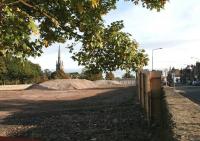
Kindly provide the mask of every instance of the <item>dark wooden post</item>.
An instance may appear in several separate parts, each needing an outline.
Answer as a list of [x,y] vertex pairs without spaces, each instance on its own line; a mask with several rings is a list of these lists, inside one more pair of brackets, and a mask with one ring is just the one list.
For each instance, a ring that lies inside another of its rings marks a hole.
[[140,100],[140,94],[141,96],[140,91],[140,70],[138,70],[136,74],[136,83],[138,96],[139,102]]
[[142,71],[140,74],[140,102],[142,106],[143,109],[144,107],[144,76]]
[[152,121],[157,123],[159,124],[161,120],[161,72],[157,71],[152,71],[150,74],[150,78],[151,94],[151,119]]
[[150,102],[150,98],[151,100],[150,95],[151,91],[150,86],[150,74],[147,70],[145,73],[144,71],[144,83],[145,81],[144,90],[144,96],[145,110],[146,118],[147,116],[148,123],[150,123],[150,110],[151,112],[150,107],[151,107]]

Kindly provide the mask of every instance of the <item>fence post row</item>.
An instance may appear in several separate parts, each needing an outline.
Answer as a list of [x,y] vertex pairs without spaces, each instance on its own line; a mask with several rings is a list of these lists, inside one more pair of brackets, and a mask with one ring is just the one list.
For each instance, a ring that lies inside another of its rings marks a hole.
[[161,118],[161,72],[159,71],[143,71],[143,70],[137,72],[137,85],[138,97],[142,107],[143,108],[148,121],[150,123],[151,121],[156,122],[160,122]]

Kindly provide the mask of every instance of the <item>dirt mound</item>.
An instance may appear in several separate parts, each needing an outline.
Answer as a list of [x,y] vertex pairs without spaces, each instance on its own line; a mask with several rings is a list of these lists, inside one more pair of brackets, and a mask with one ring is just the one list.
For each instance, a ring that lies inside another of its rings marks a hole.
[[114,80],[96,80],[98,81],[94,81],[94,84],[98,86],[99,87],[110,87],[123,85],[119,82]]
[[33,84],[32,89],[41,89],[62,90],[79,89],[85,89],[92,88],[96,88],[97,86],[91,81],[83,79],[54,79],[56,80],[52,80],[41,83],[34,86]]
[[45,90],[55,90],[50,88],[49,88],[45,86],[43,86],[39,84],[33,84],[33,85],[25,89],[28,90],[32,89]]
[[28,89],[47,90],[62,90],[79,89],[85,89],[98,88],[102,88],[113,87],[120,86],[121,84],[120,82],[112,80],[102,80],[92,81],[84,79],[54,79],[56,80],[52,80],[44,82],[39,84],[35,84],[29,87]]

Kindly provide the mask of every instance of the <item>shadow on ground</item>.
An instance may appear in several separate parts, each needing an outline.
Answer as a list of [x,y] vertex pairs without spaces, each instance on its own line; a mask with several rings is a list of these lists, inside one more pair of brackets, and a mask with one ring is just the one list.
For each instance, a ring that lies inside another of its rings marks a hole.
[[162,109],[161,114],[162,112],[161,117],[161,123],[159,128],[156,129],[162,131],[160,132],[160,136],[163,141],[179,141],[176,138],[173,130],[175,127],[176,126],[175,123],[172,118],[172,113],[170,112],[166,97],[169,95],[168,90],[170,88],[163,88],[162,93],[163,93],[161,99],[161,108],[162,106],[161,111]]
[[9,101],[7,100],[1,101],[0,105],[1,111],[8,111],[11,109],[16,109],[16,112],[4,119],[0,124],[0,131],[5,133],[7,136],[18,137],[24,137],[40,139],[42,141],[147,141],[154,140],[156,136],[155,130],[148,126],[144,116],[142,110],[139,105],[135,87],[129,87],[125,88],[116,88],[106,92],[97,95],[92,97],[85,98],[78,100],[72,100],[38,101],[22,100],[18,99]]

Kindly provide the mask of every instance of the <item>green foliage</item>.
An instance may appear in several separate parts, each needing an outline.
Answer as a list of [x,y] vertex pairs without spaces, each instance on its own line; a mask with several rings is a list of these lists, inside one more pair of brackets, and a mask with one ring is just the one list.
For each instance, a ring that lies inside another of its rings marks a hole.
[[73,59],[79,62],[79,65],[82,65],[92,70],[94,70],[102,72],[107,72],[114,71],[118,69],[127,70],[135,70],[141,68],[145,65],[147,64],[148,60],[147,56],[144,51],[145,50],[140,50],[139,51],[137,42],[133,40],[130,38],[130,34],[122,32],[123,25],[122,21],[118,21],[113,23],[105,29],[103,26],[99,29],[98,33],[97,30],[92,33],[88,33],[83,39],[83,45],[80,51],[74,53]]
[[106,75],[105,79],[108,80],[114,80],[115,78],[114,74],[111,72],[107,72]]
[[[20,0],[16,1],[10,0],[3,0],[0,4],[0,53],[5,56],[7,54],[12,54],[18,57],[39,56],[42,52],[42,48],[43,46],[47,47],[56,42],[64,42],[68,40],[83,41],[89,39],[93,33],[95,33],[93,38],[91,40],[93,45],[86,51],[90,53],[93,48],[102,47],[102,45],[98,43],[101,38],[98,38],[103,22],[102,16],[106,14],[111,10],[116,8],[117,0],[83,0],[60,0],[56,1],[48,0]],[[133,2],[136,5],[142,3],[143,7],[150,9],[155,9],[159,10],[163,7],[167,0],[128,0]],[[94,39],[98,40],[97,44],[95,43]],[[69,47],[73,50],[73,45]]]
[[4,82],[6,78],[6,75],[7,69],[5,61],[3,57],[0,57],[0,80],[2,80]]
[[131,73],[130,71],[126,72],[122,77],[124,79],[131,78],[135,78]]
[[0,59],[1,61],[0,72],[1,83],[7,81],[10,83],[14,82],[15,83],[36,83],[40,81],[41,72],[41,68],[38,64],[34,64],[29,61],[25,60],[23,62],[19,59],[11,56],[12,55],[7,55],[9,56],[3,57],[1,55]]
[[96,70],[92,70],[88,68],[84,68],[82,71],[80,78],[83,79],[85,79],[93,81],[98,80],[102,80],[103,78],[102,72]]
[[68,79],[71,77],[62,70],[57,70],[59,71],[56,71],[52,73],[51,74],[51,79]]
[[[90,70],[90,75],[89,79],[101,79],[101,75],[98,75],[94,78],[93,78],[91,74],[100,74],[103,72],[108,72],[120,69],[128,71],[131,70],[135,70],[142,67],[147,64],[148,58],[144,51],[138,49],[138,45],[136,41],[131,39],[130,34],[122,32],[123,25],[122,21],[117,21],[106,27],[103,21],[103,15],[116,8],[117,0],[65,0],[51,1],[53,0],[20,0],[16,1],[10,0],[3,0],[0,4],[0,55],[6,56],[7,54],[11,54],[16,57],[21,57],[25,58],[29,56],[39,56],[42,52],[42,47],[48,47],[57,42],[63,43],[66,41],[71,40],[75,41],[69,46],[70,52],[74,53],[73,59]],[[31,66],[27,64],[27,70],[21,70],[18,68],[13,68],[19,63],[9,66],[11,75],[14,79],[24,81],[36,75],[36,73],[31,75]],[[131,1],[136,5],[140,4],[148,9],[156,9],[158,11],[164,7],[166,0],[127,0]],[[83,46],[79,52],[75,52],[73,50],[75,46],[74,45],[79,42],[81,42]],[[52,76],[59,77],[65,77],[62,72],[57,72]],[[24,76],[22,75],[26,73],[30,75]],[[25,78],[19,78],[19,76],[22,76]]]
[[49,69],[45,69],[42,73],[42,79],[41,77],[42,80],[40,81],[46,81],[51,79],[51,75],[52,73]]
[[80,74],[77,72],[73,72],[69,74],[70,76],[70,78],[75,79],[80,78]]
[[38,55],[41,53],[42,45],[41,45],[39,40],[31,40],[31,33],[36,31],[38,29],[37,28],[34,22],[33,18],[30,17],[26,12],[22,11],[17,7],[13,6],[13,7],[3,5],[0,9],[1,16],[0,21],[0,55],[12,54],[17,57],[24,57]]

